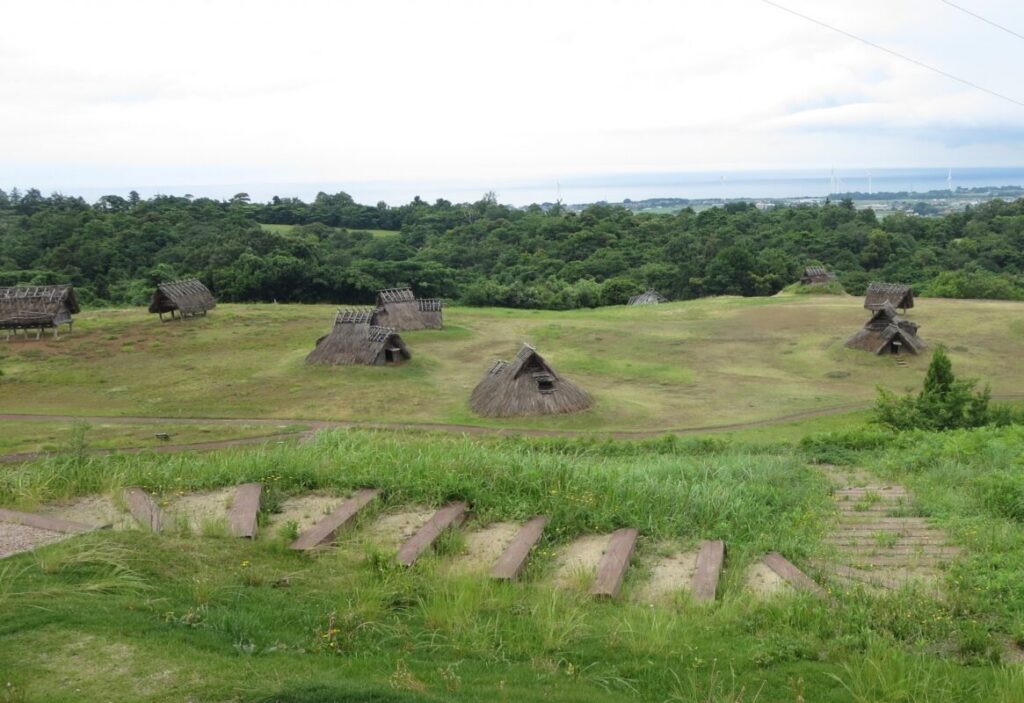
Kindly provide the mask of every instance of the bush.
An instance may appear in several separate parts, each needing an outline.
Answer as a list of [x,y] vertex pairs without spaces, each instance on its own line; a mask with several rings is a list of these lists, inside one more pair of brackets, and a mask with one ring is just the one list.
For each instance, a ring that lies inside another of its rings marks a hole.
[[911,395],[899,396],[879,387],[873,421],[895,430],[921,429],[930,430],[943,430],[978,427],[992,423],[998,419],[1003,425],[1008,417],[1003,412],[995,416],[989,407],[990,391],[988,387],[976,394],[973,390],[977,382],[973,380],[957,380],[953,372],[950,360],[943,347],[939,347],[935,351],[927,373],[922,391],[916,396]]

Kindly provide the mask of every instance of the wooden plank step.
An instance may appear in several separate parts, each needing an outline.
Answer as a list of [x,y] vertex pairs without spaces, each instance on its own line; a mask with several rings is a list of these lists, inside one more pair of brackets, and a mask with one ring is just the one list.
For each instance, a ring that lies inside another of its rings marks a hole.
[[763,557],[761,561],[797,590],[809,593],[819,597],[826,597],[826,591],[803,572],[777,552],[771,552]]
[[854,556],[863,555],[895,556],[900,555],[913,556],[917,555],[949,559],[955,558],[960,552],[960,548],[953,546],[930,545],[908,546],[880,547],[873,545],[853,545],[839,546],[838,549],[842,554]]
[[259,511],[262,488],[262,483],[248,483],[237,486],[228,518],[231,532],[234,536],[246,538],[254,538],[257,531],[257,516]]
[[153,500],[149,493],[138,487],[130,487],[123,492],[129,511],[138,523],[154,532],[161,532],[163,524],[163,515],[161,509]]
[[928,527],[930,526],[927,518],[919,517],[902,517],[842,516],[839,521],[840,528],[844,530],[854,527],[865,527],[874,526],[884,530],[893,527]]
[[37,514],[4,509],[0,509],[0,522],[7,522],[62,533],[86,533],[109,526],[95,526]]
[[460,525],[466,519],[467,503],[460,501],[449,504],[440,509],[408,540],[401,546],[395,559],[404,566],[412,566],[424,550],[429,549],[447,527]]
[[291,549],[301,551],[311,550],[334,540],[337,533],[350,526],[355,519],[359,510],[376,498],[382,492],[378,489],[360,489],[350,498],[342,503],[312,527],[303,533],[290,545]]
[[901,537],[884,546],[879,545],[878,540],[871,535],[834,535],[824,538],[823,542],[840,548],[845,547],[873,547],[879,549],[884,549],[900,547],[921,548],[949,547],[949,540],[943,536],[939,535],[927,537],[915,536]]
[[907,584],[936,578],[937,574],[933,571],[918,571],[908,570],[898,575],[894,574],[892,569],[884,572],[876,572],[869,570],[850,567],[832,563],[834,564],[823,564],[821,568],[833,575],[845,580],[873,586],[877,586],[889,589],[897,589]]
[[638,530],[633,528],[622,528],[612,534],[607,549],[598,565],[596,579],[590,590],[591,595],[614,598],[619,592],[639,535]]
[[942,557],[931,555],[909,554],[876,554],[874,555],[844,555],[837,558],[837,562],[841,562],[847,566],[860,569],[870,569],[874,567],[903,567],[907,568],[932,567],[951,561],[951,557]]
[[838,535],[861,536],[873,536],[880,533],[895,534],[901,536],[907,536],[928,537],[941,536],[942,532],[936,528],[915,526],[905,526],[893,525],[889,526],[873,527],[869,525],[855,525],[851,526],[844,526],[835,532]]
[[720,575],[723,567],[725,549],[723,540],[706,540],[701,543],[696,562],[695,569],[692,579],[691,592],[693,600],[697,602],[710,602],[715,600]]
[[909,498],[910,494],[902,488],[863,487],[865,488],[845,488],[837,489],[833,492],[833,496],[839,498],[845,498],[850,500],[865,499],[876,497],[881,500],[896,498]]
[[531,551],[542,535],[544,529],[549,521],[548,516],[535,516],[523,526],[495,563],[491,571],[491,577],[496,579],[510,581],[515,580],[525,566]]

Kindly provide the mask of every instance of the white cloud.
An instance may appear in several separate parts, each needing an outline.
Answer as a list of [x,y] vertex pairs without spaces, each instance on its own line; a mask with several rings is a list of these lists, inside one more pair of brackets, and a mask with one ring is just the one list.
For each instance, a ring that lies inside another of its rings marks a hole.
[[[1024,161],[1023,108],[1017,108],[778,10],[758,0],[606,2],[334,2],[309,0],[302,2],[45,2],[8,5],[0,31],[0,184],[46,187],[287,181],[453,180],[480,182],[577,174],[741,168],[804,168],[846,163],[866,167],[936,164],[1018,165]],[[1017,94],[1016,69],[1024,43],[933,0],[830,2],[782,0],[785,5],[1000,91]],[[1024,29],[1024,4],[973,0],[972,11]]]

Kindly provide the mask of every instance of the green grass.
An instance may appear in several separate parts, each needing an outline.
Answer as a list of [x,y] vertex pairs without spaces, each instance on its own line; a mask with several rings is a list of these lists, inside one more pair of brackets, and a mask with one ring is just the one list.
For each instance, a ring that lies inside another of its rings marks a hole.
[[[338,548],[310,557],[287,550],[284,534],[267,532],[252,542],[212,532],[204,536],[104,531],[0,562],[0,678],[8,701],[480,701],[857,701],[1021,701],[1024,681],[1020,668],[996,666],[1008,638],[1024,639],[1024,522],[1015,496],[1024,495],[1024,428],[897,436],[860,432],[818,435],[798,449],[779,442],[763,449],[733,440],[668,438],[643,442],[549,439],[471,439],[459,436],[345,431],[322,433],[310,444],[191,455],[92,457],[69,455],[11,467],[0,475],[0,505],[18,505],[142,484],[159,493],[212,488],[254,479],[272,483],[276,495],[371,485],[385,489],[384,508],[418,502],[436,505],[453,498],[470,500],[479,521],[520,520],[542,511],[553,517],[545,541],[521,584],[507,585],[451,572],[444,556],[430,556],[410,571],[392,566],[389,557],[347,537]],[[910,590],[886,596],[836,591],[831,602],[791,596],[763,602],[744,595],[744,566],[766,550],[777,548],[803,567],[822,552],[833,509],[825,476],[806,459],[831,451],[844,453],[853,465],[869,467],[918,491],[921,505],[969,551],[964,563],[944,574],[945,598]],[[628,525],[641,527],[638,562],[662,553],[664,540],[725,539],[730,549],[719,603],[699,607],[683,597],[671,605],[652,607],[632,601],[643,569],[630,571],[621,602],[595,602],[580,592],[550,588],[550,550],[578,535]],[[458,537],[447,537],[444,553],[461,551]]]
[[[877,384],[896,391],[921,384],[928,357],[910,358],[905,368],[890,359],[845,349],[842,342],[866,320],[859,299],[845,296],[781,296],[774,298],[717,298],[641,308],[616,307],[565,312],[467,308],[446,309],[446,330],[404,333],[414,359],[400,368],[306,366],[303,359],[331,323],[335,306],[273,305],[221,305],[208,316],[183,323],[161,323],[140,309],[86,312],[78,318],[74,335],[60,340],[20,341],[0,345],[0,412],[207,417],[244,417],[464,424],[592,431],[662,430],[752,422],[839,407],[857,409],[873,402]],[[1011,322],[1024,313],[1024,303],[953,300],[921,300],[911,313],[927,342],[946,344],[958,374],[991,382],[995,395],[1024,395],[1024,374],[1005,360],[1018,356],[1024,330]],[[511,357],[523,341],[534,342],[556,369],[592,393],[596,405],[585,413],[555,417],[494,421],[477,418],[468,407],[468,396],[493,359]]]
[[[158,448],[170,444],[191,444],[293,433],[306,430],[309,426],[298,424],[276,425],[250,425],[176,424],[164,426],[148,424],[126,423],[97,423],[87,425],[86,439],[90,448],[100,450],[111,450],[129,448]],[[0,436],[0,454],[32,452],[54,452],[64,450],[73,440],[75,430],[79,423],[71,422],[12,421],[3,421],[3,432]],[[165,431],[169,436],[169,440],[162,440],[154,435]]]

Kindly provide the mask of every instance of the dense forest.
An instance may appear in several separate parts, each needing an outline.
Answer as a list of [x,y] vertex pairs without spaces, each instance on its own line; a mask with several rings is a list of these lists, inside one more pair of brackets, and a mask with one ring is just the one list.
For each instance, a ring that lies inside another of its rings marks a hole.
[[36,190],[0,192],[0,285],[72,282],[86,305],[135,305],[147,302],[155,282],[196,275],[223,301],[367,303],[377,288],[411,284],[421,296],[442,297],[466,304],[559,309],[624,303],[628,296],[652,286],[674,300],[724,294],[749,296],[770,295],[796,280],[805,264],[823,264],[836,271],[848,292],[859,294],[871,280],[911,283],[919,294],[947,297],[1024,299],[1024,201],[995,201],[944,217],[926,218],[896,214],[880,220],[872,210],[856,210],[851,201],[761,211],[746,202],[672,215],[636,214],[622,207],[595,205],[579,213],[535,206],[519,209],[499,204],[491,194],[469,205],[416,200],[400,207],[360,205],[345,193],[319,194],[312,203],[275,197],[270,203],[253,203],[244,193],[227,200],[165,196],[151,198],[106,196],[93,203],[57,194],[47,197]]

